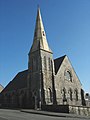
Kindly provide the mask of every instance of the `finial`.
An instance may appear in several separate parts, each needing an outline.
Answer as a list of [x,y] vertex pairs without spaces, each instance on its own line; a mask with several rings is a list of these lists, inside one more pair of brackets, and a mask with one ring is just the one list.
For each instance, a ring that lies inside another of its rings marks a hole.
[[40,7],[38,3],[37,8],[37,15],[40,15]]
[[39,3],[37,6],[38,9],[40,9]]

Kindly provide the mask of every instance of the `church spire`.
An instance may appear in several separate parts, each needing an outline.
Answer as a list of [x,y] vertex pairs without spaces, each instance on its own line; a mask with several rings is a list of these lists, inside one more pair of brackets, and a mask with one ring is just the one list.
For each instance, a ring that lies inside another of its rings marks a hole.
[[46,37],[46,36],[43,24],[40,11],[40,9],[38,6],[37,14],[36,23],[34,35],[33,44],[31,48],[30,52],[33,52],[39,49],[41,49],[52,53],[52,52],[49,47],[48,44]]

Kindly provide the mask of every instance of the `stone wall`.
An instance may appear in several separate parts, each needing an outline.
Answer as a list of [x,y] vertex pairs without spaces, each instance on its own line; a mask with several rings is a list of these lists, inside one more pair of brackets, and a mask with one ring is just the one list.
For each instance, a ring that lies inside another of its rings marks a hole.
[[90,100],[85,100],[86,102],[86,106],[90,107]]
[[[51,73],[54,72],[53,59],[53,54],[44,50],[38,50],[34,52],[29,55],[29,62],[28,67],[29,71],[28,76],[28,85],[27,85],[30,89],[32,93],[33,97],[37,97],[37,99],[38,103],[42,101],[43,103],[50,104],[53,102],[53,97],[52,92],[53,94],[52,76],[54,75]],[[42,98],[43,100],[40,99]],[[52,70],[53,68],[53,71]],[[41,97],[42,96],[44,97]]]
[[[81,91],[82,87],[80,82],[70,62],[67,56],[66,56],[63,61],[62,64],[59,69],[56,75],[55,76],[55,80],[56,96],[58,106],[60,104],[78,105],[79,107],[82,103],[81,102]],[[69,71],[71,76],[70,75],[71,79],[70,80],[66,78],[69,76],[65,76],[65,72],[66,72]],[[76,93],[77,91],[77,95]]]
[[78,106],[69,106],[69,113],[80,115],[90,116],[90,107]]
[[22,88],[24,89],[20,89],[16,91],[17,90],[12,91],[8,91],[1,94],[0,95],[0,103],[2,108],[5,108],[3,107],[8,108],[25,108],[27,104],[27,88]]
[[54,112],[67,113],[69,113],[69,109],[68,105],[42,105],[42,110]]
[[50,111],[54,112],[67,113],[75,114],[85,116],[90,116],[90,107],[78,106],[62,105],[43,105],[42,108],[42,110]]

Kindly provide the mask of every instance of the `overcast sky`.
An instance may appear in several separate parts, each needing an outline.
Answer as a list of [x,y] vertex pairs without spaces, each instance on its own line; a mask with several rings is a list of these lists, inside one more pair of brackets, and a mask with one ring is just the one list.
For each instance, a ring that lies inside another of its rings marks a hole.
[[90,0],[0,0],[0,84],[1,84],[5,87],[15,76],[18,72],[22,71],[28,68],[28,53],[32,44],[35,25],[37,10],[37,5],[39,4],[41,11],[43,21],[49,45],[53,52],[54,58],[56,58],[66,54],[69,58],[86,92],[90,92]]

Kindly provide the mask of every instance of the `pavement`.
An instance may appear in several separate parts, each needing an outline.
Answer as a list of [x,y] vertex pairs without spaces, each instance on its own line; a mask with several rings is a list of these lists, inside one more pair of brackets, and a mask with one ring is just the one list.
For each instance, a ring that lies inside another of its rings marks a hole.
[[48,111],[44,112],[46,111],[35,110],[31,110],[25,109],[27,110],[23,109],[23,110],[18,109],[20,110],[8,109],[0,109],[0,120],[90,120],[90,116],[89,118],[87,117],[82,117],[84,116],[80,117],[79,115],[79,117],[72,114],[73,115],[61,113],[47,112]]
[[61,113],[51,112],[38,110],[26,109],[21,109],[20,111],[22,112],[34,114],[44,115],[49,116],[58,117],[71,118],[85,119],[86,119],[90,120],[90,116],[84,116],[73,114]]

